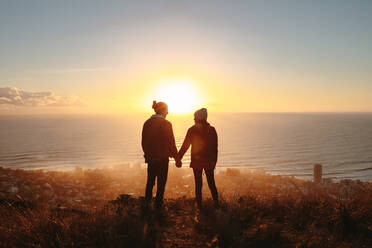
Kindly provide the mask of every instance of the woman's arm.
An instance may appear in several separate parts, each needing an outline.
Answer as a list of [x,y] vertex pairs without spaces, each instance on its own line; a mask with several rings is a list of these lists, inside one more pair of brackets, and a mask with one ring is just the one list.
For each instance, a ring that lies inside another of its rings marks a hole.
[[178,155],[179,153],[179,158],[182,159],[184,155],[190,146],[191,144],[191,133],[190,129],[189,129],[186,135],[182,146],[181,149],[180,148]]

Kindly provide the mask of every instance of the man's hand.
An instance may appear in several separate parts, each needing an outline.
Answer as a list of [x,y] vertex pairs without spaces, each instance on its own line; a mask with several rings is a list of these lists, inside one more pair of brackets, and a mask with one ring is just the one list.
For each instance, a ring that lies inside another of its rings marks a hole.
[[181,168],[182,166],[182,161],[180,160],[176,160],[176,167]]

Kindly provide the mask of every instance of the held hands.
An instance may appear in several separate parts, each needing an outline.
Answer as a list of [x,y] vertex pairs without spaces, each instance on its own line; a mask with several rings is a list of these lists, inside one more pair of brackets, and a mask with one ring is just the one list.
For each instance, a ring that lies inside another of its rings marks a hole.
[[176,166],[179,168],[183,167],[182,166],[182,161],[181,160],[177,160],[176,162]]
[[179,153],[173,158],[175,158],[176,166],[177,168],[181,168],[182,166],[182,160],[181,162],[182,158],[182,155],[181,157]]

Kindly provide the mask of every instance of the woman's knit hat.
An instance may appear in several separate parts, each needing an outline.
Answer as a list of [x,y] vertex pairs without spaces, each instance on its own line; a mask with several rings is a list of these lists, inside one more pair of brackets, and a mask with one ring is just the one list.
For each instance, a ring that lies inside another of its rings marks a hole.
[[207,120],[208,115],[207,110],[206,108],[202,108],[198,110],[194,113],[194,118],[200,120]]

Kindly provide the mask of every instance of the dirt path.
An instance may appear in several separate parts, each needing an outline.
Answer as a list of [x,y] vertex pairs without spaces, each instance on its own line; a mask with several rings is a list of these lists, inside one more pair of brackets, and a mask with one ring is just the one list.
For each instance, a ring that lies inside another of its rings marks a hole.
[[165,211],[167,211],[166,224],[161,228],[160,241],[160,247],[168,248],[181,247],[189,248],[194,247],[209,247],[207,238],[206,237],[195,232],[194,226],[198,219],[199,211],[195,207],[193,202],[184,202],[183,206],[174,202],[169,202]]
[[162,246],[166,248],[175,247],[199,247],[203,245],[199,242],[195,242],[197,241],[193,236],[195,235],[193,227],[193,223],[190,214],[185,211],[183,211],[180,215],[176,216],[177,215],[171,215],[170,220],[171,224],[164,229],[162,233]]

